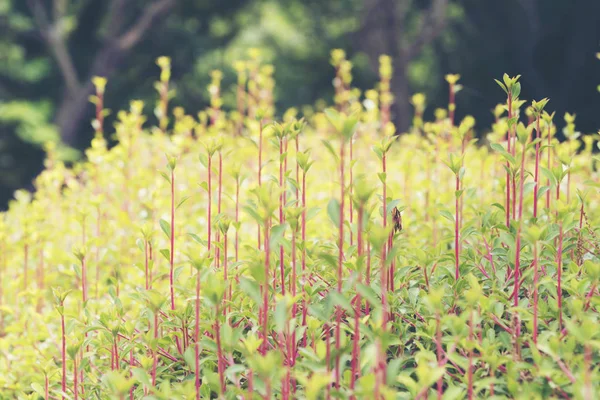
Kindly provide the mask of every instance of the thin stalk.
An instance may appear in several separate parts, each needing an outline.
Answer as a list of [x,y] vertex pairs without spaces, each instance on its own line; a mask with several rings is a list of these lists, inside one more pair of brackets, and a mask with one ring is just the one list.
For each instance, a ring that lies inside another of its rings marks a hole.
[[115,370],[117,370],[117,372],[120,368],[120,360],[118,344],[117,337],[116,335],[114,338],[113,344],[114,348],[115,360]]
[[73,357],[73,372],[74,386],[73,390],[74,394],[74,400],[78,400],[78,391],[79,393],[78,386],[78,380],[77,361],[77,357]]
[[249,394],[248,400],[253,400],[254,396],[254,391],[253,376],[253,372],[250,368],[247,374],[248,390],[248,396]]
[[239,260],[239,231],[237,227],[239,222],[239,202],[240,182],[238,178],[236,181],[236,189],[235,212],[235,217],[236,229],[234,242],[235,254],[235,258],[236,264]]
[[[224,279],[227,290],[225,292],[225,302],[232,300],[232,286],[229,281],[228,272],[228,253],[227,249],[228,245],[228,235],[226,231],[223,236],[223,259]],[[224,316],[226,316],[228,311],[229,311],[227,307],[224,307]]]
[[[153,261],[153,250],[152,241],[148,241],[149,264],[152,265]],[[153,272],[152,268],[150,268],[149,273],[149,288],[152,289],[153,283]]]
[[[367,255],[366,278],[366,285],[370,287],[371,279],[371,244],[367,242]],[[365,313],[366,315],[370,315],[370,305],[368,301],[366,301],[365,304]]]
[[380,278],[382,311],[382,326],[384,331],[386,330],[388,319],[387,294],[388,290],[387,278],[388,280],[388,272],[386,263],[384,246],[383,245],[381,253]]
[[[130,354],[129,363],[132,368],[134,364],[134,361],[133,350],[130,350]],[[134,400],[134,386],[132,386],[130,390],[130,400]],[[133,376],[133,371],[131,371],[130,374],[130,379],[134,379]]]
[[[331,329],[330,325],[326,325],[325,328],[326,356],[325,354],[326,363],[326,367],[327,373],[329,376],[331,372],[331,339],[330,341],[331,333]],[[331,388],[331,384],[328,384],[326,390],[326,399],[328,400],[331,398],[330,394]]]
[[[359,373],[358,369],[360,361],[359,359],[360,355],[360,320],[361,296],[357,290],[357,293],[355,303],[354,329],[351,365],[351,374],[350,389],[354,391],[357,378],[358,378]],[[361,260],[363,256],[363,210],[364,206],[359,203],[357,211],[357,249],[358,259]],[[362,277],[359,272],[358,278],[358,282],[362,283]],[[356,396],[353,394],[351,398],[352,400],[356,400]]]
[[[511,197],[510,188],[511,190],[510,174],[509,170],[510,168],[510,164],[507,160],[506,167],[507,167],[506,178],[506,226],[509,227],[510,225],[510,215],[511,201]],[[508,98],[508,118],[509,120],[513,118],[512,107],[512,95],[509,91]],[[512,129],[513,128],[509,128],[507,132],[507,149],[508,153],[511,153]]]
[[[514,295],[513,304],[516,309],[519,305],[520,268],[520,259],[521,237],[522,226],[523,222],[522,220],[523,204],[524,190],[525,166],[526,144],[524,144],[522,150],[520,174],[520,185],[519,189],[520,193],[518,211],[518,225],[516,241],[515,269],[514,274]],[[518,312],[515,311],[514,320],[515,350],[515,355],[518,357],[520,353],[519,345],[520,335],[520,322]]]
[[559,233],[557,254],[556,258],[557,268],[557,297],[559,317],[559,329],[562,329],[563,324],[562,297],[562,268],[563,236],[563,227],[562,222],[559,222]]
[[[175,246],[174,242],[175,236],[175,181],[174,168],[171,168],[171,207],[170,242],[170,252],[169,257],[170,268],[169,277],[170,285],[171,307],[171,311],[176,309],[175,303],[174,284],[174,254]],[[180,341],[178,336],[175,336],[176,345],[179,352],[181,353],[182,349]]]
[[592,375],[593,363],[592,350],[590,344],[586,343],[584,346],[584,367],[585,371],[584,373],[583,396],[584,400],[592,400],[594,397],[594,391],[592,381]]
[[455,197],[455,242],[455,280],[458,281],[460,274],[459,267],[460,247],[459,243],[460,243],[459,218],[459,199],[458,192],[460,189],[460,174],[456,172],[455,183],[456,192]]
[[538,282],[539,278],[538,261],[538,247],[537,242],[534,243],[533,256],[533,267],[534,269],[533,286],[533,340],[534,344],[537,344],[538,328]]
[[[540,144],[539,140],[536,144],[535,153],[535,162],[534,181],[535,183],[533,192],[534,196],[533,215],[534,218],[537,218],[538,199],[539,181],[539,171],[540,149]],[[538,113],[536,120],[536,139],[541,139],[540,122],[540,116]]]
[[212,154],[208,154],[208,198],[207,221],[207,243],[208,241],[207,248],[210,255],[211,250],[212,234]]
[[270,259],[269,232],[269,223],[267,218],[264,223],[264,235],[265,273],[265,281],[263,285],[263,296],[262,317],[263,321],[262,334],[261,352],[263,356],[267,353],[268,325],[268,313],[269,279]]
[[[340,153],[340,205],[338,249],[338,267],[337,276],[338,280],[337,285],[337,289],[338,293],[342,294],[343,270],[343,259],[344,255],[343,251],[344,237],[344,215],[345,193],[345,181],[344,150],[345,146],[343,138],[341,142]],[[336,359],[335,360],[335,387],[340,388],[340,359],[341,331],[342,309],[338,306],[336,319],[335,340]]]
[[[353,138],[350,138],[349,143],[349,197],[352,198],[353,192]],[[352,201],[349,201],[349,219],[351,228],[353,224],[353,205]],[[350,246],[354,245],[353,244],[354,237],[352,229],[350,229]]]
[[[302,253],[301,256],[301,267],[303,280],[306,280],[306,170],[304,170],[302,176],[302,190],[301,197],[302,201],[301,228]],[[307,311],[308,313],[307,295],[305,285],[302,285],[302,326],[306,328],[307,322]],[[306,347],[307,343],[307,331],[305,330],[303,338],[302,347]]]
[[[442,356],[443,352],[442,343],[442,337],[441,324],[439,312],[436,312],[436,352],[438,367],[443,367],[444,363]],[[442,399],[443,391],[443,376],[438,379],[437,384],[437,399],[440,400]]]
[[175,170],[171,169],[171,213],[170,236],[170,271],[169,275],[170,283],[171,310],[175,310],[174,280],[174,234],[175,212],[174,200],[175,194],[174,195],[175,180],[174,171]]
[[199,342],[200,334],[200,301],[201,279],[200,269],[198,269],[196,279],[196,287],[195,310],[195,317],[194,338],[195,372],[195,378],[196,400],[200,400],[200,387],[201,389],[200,372],[199,358],[200,352],[200,340]]
[[[550,123],[548,124],[547,139],[547,169],[551,171],[551,142],[552,124]],[[546,193],[546,207],[549,211],[550,208],[550,204],[551,192],[549,189]],[[547,182],[547,186],[550,187],[550,179],[548,178]]]
[[[295,134],[295,141],[296,161],[296,181],[298,185],[300,182],[300,164],[298,163],[297,156],[299,152],[299,134]],[[299,202],[299,198],[300,194],[298,190],[296,190],[296,200],[298,204]]]
[[[65,322],[64,313],[61,313],[61,345],[62,367],[62,377],[61,384],[62,392],[66,394],[66,343]],[[65,304],[61,302],[61,308]],[[62,398],[64,400],[65,397],[63,393]]]
[[[261,187],[262,185],[262,164],[263,142],[263,123],[262,118],[259,122],[259,142],[258,165],[258,186]],[[258,249],[262,248],[261,247],[261,228],[259,223],[257,229],[258,245]]]
[[[156,348],[154,349],[153,350],[153,362],[151,374],[152,383],[152,387],[156,387],[157,368],[158,362],[158,349]],[[158,314],[159,310],[155,310],[154,313],[154,341],[157,342],[158,338]]]
[[147,239],[145,237],[144,242],[144,255],[145,275],[145,289],[149,291],[149,283],[150,285],[149,276],[149,244]]
[[[223,169],[222,160],[222,153],[219,149],[219,159],[218,182],[218,197],[217,210],[218,214],[221,214],[222,206],[222,173]],[[215,249],[216,253],[217,267],[219,267],[220,253],[221,249],[218,247]],[[220,239],[220,232],[218,229],[216,233],[217,235],[217,241],[221,240]]]
[[[284,186],[283,177],[284,173],[283,168],[284,170],[283,152],[284,148],[283,137],[279,141],[279,184],[280,188],[279,201],[279,223],[282,224],[284,223],[284,216],[283,212],[284,202]],[[285,282],[284,250],[282,243],[279,247],[279,264],[280,268],[281,290],[282,295],[286,295]]]
[[[473,390],[473,350],[471,349],[469,350],[468,361],[467,388],[468,400],[472,400],[474,395]],[[469,340],[473,340],[473,311],[471,311],[469,319]]]
[[[387,226],[387,211],[386,213],[387,207],[387,178],[386,176],[387,170],[386,153],[384,150],[382,157],[382,171],[384,176],[383,187],[383,196],[382,200],[383,212],[383,227],[386,228]],[[386,249],[384,243],[383,248],[383,259],[385,259]]]
[[225,365],[221,343],[220,333],[220,329],[219,304],[217,304],[216,307],[215,335],[217,348],[217,356],[218,360],[217,364],[220,386],[220,391],[222,397],[226,391],[225,377],[224,373]]

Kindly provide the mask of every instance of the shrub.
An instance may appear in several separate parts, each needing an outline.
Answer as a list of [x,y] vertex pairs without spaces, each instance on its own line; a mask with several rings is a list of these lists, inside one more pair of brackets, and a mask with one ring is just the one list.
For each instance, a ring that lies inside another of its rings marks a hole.
[[459,76],[449,75],[450,110],[436,110],[434,122],[423,121],[424,95],[414,96],[415,123],[411,131],[398,136],[390,122],[389,58],[382,57],[381,86],[364,94],[351,87],[350,65],[338,50],[333,60],[337,72],[335,106],[323,111],[306,107],[300,120],[296,110],[288,110],[280,120],[274,117],[272,69],[255,61],[239,65],[238,110],[221,110],[221,74],[213,73],[211,106],[194,117],[178,107],[169,113],[170,62],[161,57],[155,127],[147,124],[141,102],[132,102],[130,111],[119,111],[115,131],[117,144],[109,149],[105,137],[103,93],[107,82],[97,78],[95,135],[85,161],[68,167],[58,160],[54,148],[47,147],[46,169],[36,178],[34,194],[20,190],[0,221],[0,398],[144,398],[151,399],[196,398],[352,398],[356,399],[561,398],[595,399],[599,392],[600,331],[598,327],[600,260],[597,158],[593,158],[594,136],[577,137],[573,116],[567,115],[566,141],[558,143],[546,99],[532,103],[529,121],[523,121],[519,79],[506,76],[498,82],[507,95],[506,105],[497,107],[495,124],[476,138],[473,118],[454,122]]

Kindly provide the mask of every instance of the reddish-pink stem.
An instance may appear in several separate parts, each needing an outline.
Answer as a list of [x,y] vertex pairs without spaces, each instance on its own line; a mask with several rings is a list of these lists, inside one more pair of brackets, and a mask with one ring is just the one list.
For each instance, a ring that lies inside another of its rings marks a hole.
[[170,282],[171,309],[175,311],[174,281],[174,224],[175,222],[174,217],[175,213],[174,202],[174,177],[174,171],[175,170],[171,169],[171,214],[170,237],[170,272],[169,276]]
[[[343,251],[344,237],[344,216],[345,194],[345,186],[344,149],[345,145],[342,137],[342,141],[340,149],[340,204],[339,227],[338,250],[338,267],[337,276],[338,280],[337,285],[337,289],[338,293],[342,294],[343,270],[343,259],[344,255]],[[341,323],[342,311],[341,307],[338,307],[337,312],[335,335],[336,344],[335,345],[336,352],[335,367],[335,387],[340,388],[340,356],[339,351],[341,343]]]
[[[284,165],[282,157],[283,155],[283,138],[280,138],[279,145],[279,183],[280,187],[279,204],[279,223],[282,224],[284,223],[284,216],[283,212],[284,202],[284,192],[283,171]],[[284,250],[283,245],[279,245],[279,259],[281,286],[281,291],[284,296],[286,292],[285,285],[285,278],[284,255]]]
[[[539,140],[536,144],[535,164],[534,179],[535,183],[534,188],[534,194],[533,217],[537,218],[538,199],[539,181],[539,170],[540,148],[540,144]],[[540,124],[540,117],[538,114],[536,122],[536,139],[541,139]]]
[[562,329],[563,324],[562,321],[562,263],[563,241],[563,229],[562,222],[559,222],[559,233],[557,255],[557,290],[557,295],[559,318],[559,329]]
[[455,280],[458,281],[460,274],[459,268],[460,266],[459,262],[460,252],[460,248],[459,243],[460,243],[459,220],[459,199],[458,192],[460,189],[460,177],[459,173],[456,173],[455,184],[456,191],[455,196],[455,244]]
[[[61,384],[62,392],[66,394],[66,343],[65,322],[64,313],[61,313],[61,344],[62,366],[62,377]],[[60,302],[61,307],[64,307],[64,302]],[[63,400],[65,399],[64,394],[62,396]]]

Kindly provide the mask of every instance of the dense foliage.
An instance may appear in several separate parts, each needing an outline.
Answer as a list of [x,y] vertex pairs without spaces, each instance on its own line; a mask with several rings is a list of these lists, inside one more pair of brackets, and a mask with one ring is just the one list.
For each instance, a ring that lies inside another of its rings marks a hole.
[[483,140],[474,139],[475,119],[455,120],[459,75],[447,75],[450,105],[436,111],[433,122],[424,122],[425,96],[412,97],[415,113],[411,132],[397,137],[390,119],[390,58],[381,56],[378,88],[361,93],[352,87],[351,65],[342,51],[333,51],[335,105],[322,111],[306,107],[301,120],[291,108],[280,121],[274,120],[272,69],[253,50],[247,60],[237,64],[236,112],[222,111],[221,72],[212,72],[210,108],[191,116],[181,108],[169,109],[170,59],[159,58],[157,126],[147,125],[142,102],[134,101],[128,111],[120,111],[114,131],[119,144],[109,149],[104,138],[106,79],[94,78],[95,137],[84,161],[68,169],[49,144],[45,170],[36,180],[34,194],[19,190],[0,224],[0,399],[55,399],[294,398],[415,399],[504,398],[527,399],[568,398],[592,400],[600,394],[600,334],[598,323],[600,268],[598,159],[593,157],[595,136],[578,137],[574,116],[566,115],[565,141],[560,144],[546,98],[529,104],[521,100],[519,77],[503,76],[495,122]]
[[[449,70],[461,74],[463,87],[456,116],[462,119],[466,110],[477,119],[479,126],[491,125],[493,117],[489,111],[497,102],[497,87],[492,79],[505,73],[524,75],[523,90],[529,98],[551,97],[553,110],[562,116],[565,112],[576,113],[578,128],[584,133],[595,132],[600,99],[590,82],[600,82],[600,68],[593,56],[600,42],[600,2],[593,0],[507,0],[499,1],[459,0],[239,0],[217,1],[197,0],[0,0],[0,210],[5,210],[13,192],[21,187],[31,190],[34,177],[43,169],[44,152],[40,147],[49,140],[57,141],[57,154],[64,160],[80,159],[95,133],[89,123],[94,113],[85,100],[94,92],[90,77],[105,76],[112,84],[105,101],[115,110],[128,108],[130,100],[139,99],[151,105],[155,75],[154,59],[165,54],[172,59],[172,85],[178,89],[172,102],[194,112],[207,106],[210,99],[205,89],[211,69],[223,69],[225,89],[235,82],[233,62],[244,57],[247,47],[261,47],[265,60],[274,65],[277,84],[274,95],[278,110],[332,100],[331,68],[328,62],[330,48],[344,48],[353,64],[354,85],[362,90],[373,87],[377,78],[377,59],[380,54],[390,54],[394,64],[391,90],[397,100],[392,105],[392,118],[399,133],[408,130],[413,109],[409,101],[412,92],[424,92],[428,98],[427,118],[436,107],[444,107],[447,98],[443,77]],[[235,91],[223,90],[224,110],[235,109]],[[563,119],[557,119],[558,137],[562,138]],[[111,127],[117,113],[106,117]]]

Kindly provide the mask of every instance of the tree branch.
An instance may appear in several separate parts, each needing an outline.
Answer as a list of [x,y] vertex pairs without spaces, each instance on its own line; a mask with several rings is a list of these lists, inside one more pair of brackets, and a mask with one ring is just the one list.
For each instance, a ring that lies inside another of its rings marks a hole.
[[142,14],[131,28],[117,39],[117,46],[122,52],[130,49],[138,43],[149,28],[150,28],[157,18],[166,13],[171,7],[175,5],[176,0],[160,0],[155,2],[144,10]]
[[107,19],[108,23],[107,30],[107,37],[109,41],[117,37],[121,32],[122,27],[124,19],[123,17],[124,13],[124,9],[127,2],[127,0],[112,0],[109,6],[107,14]]
[[448,0],[433,0],[433,1],[428,10],[426,16],[422,19],[417,31],[418,33],[412,44],[406,49],[406,58],[410,60],[419,54],[425,46],[432,42],[441,32],[445,28],[447,17],[446,13],[448,5]]
[[75,66],[69,52],[60,28],[60,21],[64,16],[64,4],[58,0],[54,4],[55,20],[51,23],[43,4],[38,0],[28,0],[27,2],[36,23],[44,40],[48,45],[56,61],[67,86],[67,90],[71,95],[78,90],[80,86]]
[[112,76],[123,59],[144,36],[152,26],[158,22],[161,17],[165,17],[170,9],[176,4],[176,0],[158,0],[152,3],[143,10],[140,16],[125,33],[119,34],[123,23],[121,16],[129,0],[112,0],[107,13],[108,27],[113,30],[108,32],[108,36],[99,50],[95,54],[91,67],[88,71],[87,79],[80,85],[75,95],[64,99],[56,115],[56,123],[60,128],[63,141],[69,144],[75,143],[78,131],[86,112],[87,105],[86,98],[93,93],[94,88],[90,78],[94,76],[103,76],[107,78]]

